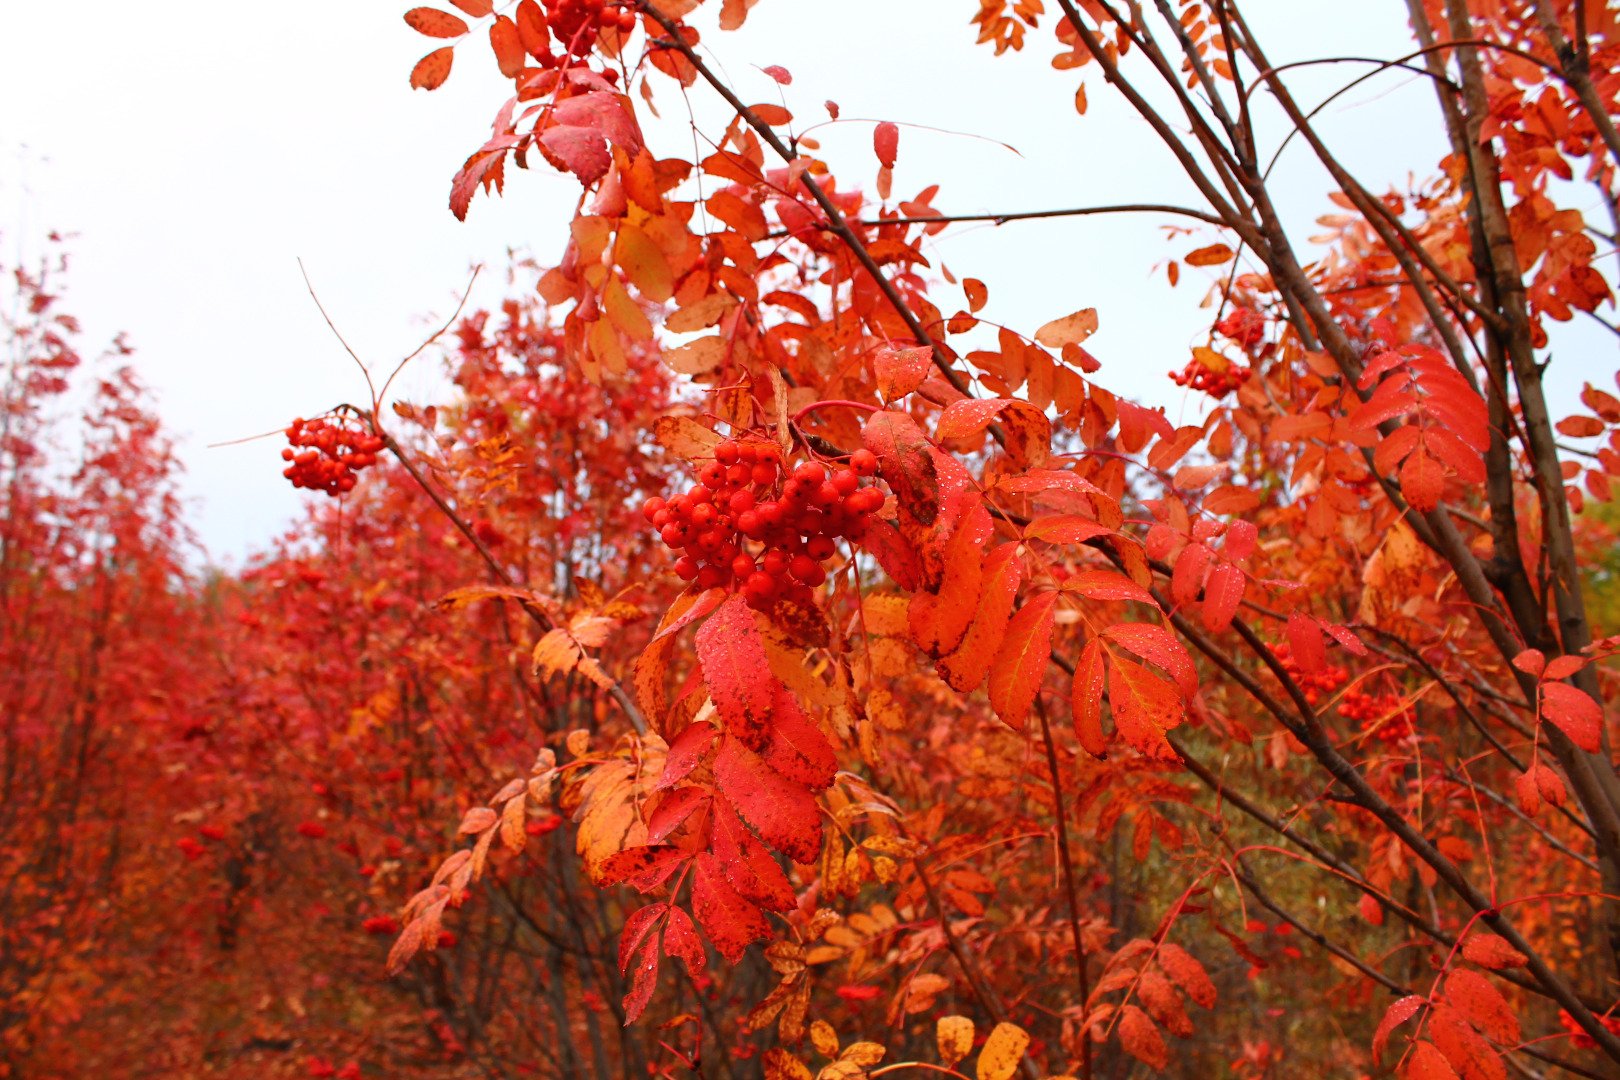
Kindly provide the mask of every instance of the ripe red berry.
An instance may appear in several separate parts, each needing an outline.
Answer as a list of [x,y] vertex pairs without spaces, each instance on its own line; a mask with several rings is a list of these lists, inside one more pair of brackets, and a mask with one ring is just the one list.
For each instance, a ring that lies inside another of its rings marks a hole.
[[824,481],[815,488],[811,495],[811,502],[817,506],[824,509],[830,507],[841,500],[842,494],[836,485],[830,481]]
[[860,478],[853,470],[845,469],[835,473],[830,481],[841,496],[847,496],[855,492],[860,487]]
[[731,561],[732,574],[739,579],[744,579],[755,571],[755,562],[751,556],[744,554],[738,554]]
[[686,581],[691,581],[699,576],[700,570],[697,561],[689,556],[683,556],[675,561],[674,570],[677,576]]
[[738,462],[728,467],[726,471],[726,482],[733,485],[744,485],[751,482],[752,474],[752,466]]
[[754,463],[757,459],[757,448],[758,444],[752,441],[744,441],[737,444],[738,450],[737,460],[746,463]]
[[789,571],[790,558],[788,554],[777,547],[766,551],[761,560],[761,568],[764,573],[778,579],[785,575]]
[[751,540],[758,540],[762,539],[766,529],[766,524],[761,514],[754,510],[746,510],[738,514],[734,524],[738,531]]
[[793,470],[793,478],[812,488],[822,482],[825,478],[825,470],[820,464],[813,462],[803,462]]
[[770,574],[762,571],[756,571],[749,575],[745,583],[745,589],[750,597],[760,600],[767,599],[775,595],[778,589],[778,579]]
[[711,489],[717,489],[724,483],[726,474],[726,467],[717,461],[706,465],[699,473],[699,478],[703,485]]
[[643,504],[642,511],[644,517],[650,524],[659,512],[663,511],[666,505],[665,499],[654,496],[647,499]]
[[853,513],[862,514],[874,512],[884,504],[884,495],[875,488],[864,488],[850,495],[845,502],[846,508]]
[[693,508],[690,514],[690,518],[693,524],[700,527],[706,526],[716,519],[718,512],[712,503],[706,502],[699,504]]
[[671,523],[663,527],[660,531],[660,537],[666,545],[673,548],[683,546],[686,538],[686,529],[677,523]]
[[859,477],[870,477],[876,475],[878,463],[876,456],[872,451],[863,448],[856,451],[850,455],[849,462],[851,468]]
[[801,553],[793,556],[789,563],[789,570],[796,579],[808,583],[808,578],[821,570],[819,563],[808,554]]
[[756,501],[754,493],[746,489],[733,492],[728,501],[728,505],[731,512],[738,515],[753,508]]
[[697,577],[697,583],[700,588],[711,589],[719,587],[727,583],[730,575],[727,571],[713,565],[707,565],[702,568]]
[[805,545],[805,551],[810,557],[819,560],[824,560],[832,556],[835,550],[835,542],[827,535],[818,535],[809,538]]
[[759,461],[752,464],[750,478],[753,484],[762,486],[771,484],[776,478],[776,468],[774,462],[766,461]]
[[717,462],[728,466],[735,463],[739,460],[739,448],[737,442],[727,439],[718,444],[715,449],[715,457]]

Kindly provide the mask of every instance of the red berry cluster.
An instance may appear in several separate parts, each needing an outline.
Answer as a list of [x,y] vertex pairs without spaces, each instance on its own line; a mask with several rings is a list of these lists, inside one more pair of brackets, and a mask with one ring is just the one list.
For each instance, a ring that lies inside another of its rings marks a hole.
[[[523,45],[539,66],[548,68],[563,65],[568,56],[585,57],[595,47],[600,30],[611,29],[627,35],[635,28],[637,16],[631,6],[621,6],[601,0],[543,0],[544,16],[534,0],[524,0],[519,6],[517,23]],[[553,54],[548,41],[534,41],[531,27],[545,26],[562,50]],[[618,72],[609,68],[602,73],[611,81],[615,81]]]
[[668,547],[684,552],[674,565],[677,575],[706,589],[729,586],[742,588],[751,606],[762,607],[778,596],[808,604],[813,589],[827,580],[823,562],[834,554],[836,537],[858,539],[864,535],[870,515],[885,502],[883,492],[860,483],[877,472],[877,459],[865,448],[850,455],[846,466],[829,472],[820,462],[801,462],[783,479],[778,446],[762,440],[725,440],[716,447],[714,461],[700,469],[698,485],[670,499],[649,498],[642,513]]
[[1266,319],[1261,314],[1250,308],[1239,306],[1227,314],[1215,327],[1217,331],[1251,353],[1263,340],[1266,327]]
[[1339,701],[1338,710],[1345,719],[1356,721],[1363,731],[1372,731],[1375,738],[1390,745],[1401,743],[1415,734],[1415,712],[1403,703],[1402,695],[1391,693],[1370,694],[1351,690]]
[[382,437],[357,429],[319,419],[308,421],[298,418],[284,431],[291,446],[282,450],[282,459],[290,463],[282,473],[295,487],[323,491],[332,496],[344,495],[356,485],[356,473],[376,463],[378,453],[385,445]]
[[1170,379],[1178,385],[1203,392],[1218,400],[1233,392],[1247,382],[1253,372],[1251,368],[1236,364],[1230,364],[1222,371],[1216,371],[1195,357],[1181,372],[1170,372]]
[[1344,668],[1334,665],[1328,665],[1319,671],[1310,673],[1304,672],[1293,659],[1287,642],[1273,646],[1273,652],[1292,679],[1301,689],[1308,703],[1315,706],[1323,695],[1333,693],[1349,679],[1348,673]]

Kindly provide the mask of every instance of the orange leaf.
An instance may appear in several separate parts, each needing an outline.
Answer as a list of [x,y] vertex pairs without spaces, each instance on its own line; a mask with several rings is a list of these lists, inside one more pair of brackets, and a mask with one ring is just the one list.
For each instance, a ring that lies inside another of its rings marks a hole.
[[1066,345],[1080,345],[1094,333],[1099,324],[1096,308],[1086,308],[1063,317],[1049,321],[1036,331],[1035,340],[1048,348],[1059,349]]
[[490,44],[497,60],[500,71],[505,78],[516,78],[525,68],[525,52],[515,23],[507,16],[501,15],[490,25],[489,34]]
[[421,58],[413,68],[410,77],[411,88],[432,90],[436,89],[445,82],[451,71],[454,55],[454,47],[447,46],[433,51]]
[[1183,644],[1169,631],[1159,625],[1147,623],[1127,623],[1106,627],[1104,636],[1119,643],[1140,657],[1150,661],[1167,671],[1175,680],[1182,694],[1190,696],[1196,691],[1198,683],[1197,674],[1191,655]]
[[1106,758],[1106,742],[1101,727],[1101,706],[1103,698],[1105,670],[1102,647],[1099,640],[1093,639],[1086,644],[1076,668],[1071,689],[1071,704],[1076,734],[1081,745],[1089,754],[1100,759]]
[[926,347],[910,348],[885,348],[878,349],[873,362],[878,392],[886,401],[894,401],[916,390],[927,376],[932,362],[932,350]]
[[1005,637],[1021,577],[1022,565],[1017,556],[1018,543],[1010,542],[997,547],[984,562],[982,590],[972,624],[956,650],[939,661],[938,670],[949,686],[961,693],[969,693],[983,683]]
[[1235,254],[1233,250],[1225,244],[1214,244],[1197,249],[1189,253],[1183,259],[1188,265],[1199,267],[1221,265],[1233,259]]
[[936,437],[942,440],[962,439],[984,430],[1001,411],[1013,403],[1011,398],[992,398],[988,399],[970,399],[954,401],[944,410],[936,427]]
[[1184,718],[1182,699],[1174,686],[1138,663],[1112,655],[1108,680],[1109,699],[1116,728],[1129,743],[1145,756],[1174,760],[1178,755],[1165,737],[1165,732],[1180,725]]
[[462,36],[470,30],[468,24],[458,16],[429,7],[418,7],[405,12],[404,19],[408,25],[420,33],[430,37],[449,38]]
[[1044,592],[1031,597],[1011,618],[1000,648],[991,667],[988,684],[989,699],[997,715],[1011,727],[1021,731],[1038,692],[1049,660],[1054,619],[1053,610],[1058,595],[1053,592]]

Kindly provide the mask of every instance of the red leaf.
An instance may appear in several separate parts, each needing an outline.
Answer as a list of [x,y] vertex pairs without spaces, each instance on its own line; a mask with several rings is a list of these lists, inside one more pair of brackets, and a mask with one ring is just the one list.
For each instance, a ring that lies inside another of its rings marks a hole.
[[493,10],[493,0],[449,0],[453,5],[470,16],[477,18],[488,16]]
[[664,952],[666,956],[677,958],[684,962],[690,975],[695,977],[707,969],[707,958],[691,918],[684,910],[671,906],[669,910],[669,918],[664,930]]
[[795,893],[786,876],[767,850],[748,829],[734,811],[722,803],[715,806],[712,849],[729,882],[739,895],[767,910],[788,911],[795,905]]
[[1169,1059],[1168,1049],[1156,1025],[1140,1008],[1132,1004],[1127,1004],[1121,1009],[1118,1030],[1121,1046],[1134,1057],[1155,1069],[1161,1071],[1167,1067]]
[[606,174],[611,164],[611,158],[606,140],[595,129],[572,126],[555,126],[547,129],[539,136],[539,141],[548,154],[579,179],[584,186],[589,186]]
[[1203,586],[1205,574],[1213,555],[1210,549],[1202,544],[1189,544],[1177,558],[1172,572],[1171,589],[1171,598],[1179,605],[1189,604],[1195,600]]
[[938,515],[940,495],[936,465],[927,439],[909,415],[893,411],[875,413],[867,422],[862,433],[863,445],[878,457],[881,476],[894,493],[902,509],[922,525],[931,525]]
[[1586,693],[1566,683],[1551,682],[1541,685],[1542,700],[1541,705],[1542,716],[1554,724],[1581,749],[1595,753],[1600,751],[1603,716],[1601,707]]
[[902,534],[886,521],[871,519],[861,540],[861,547],[875,558],[882,569],[902,590],[913,592],[921,586],[922,567],[915,550]]
[[706,756],[718,730],[706,721],[697,721],[690,724],[670,743],[663,772],[654,789],[661,790],[671,787],[687,776]]
[[1111,570],[1097,569],[1075,574],[1063,583],[1063,590],[1077,592],[1091,599],[1104,600],[1123,600],[1143,603],[1158,608],[1157,602],[1149,591],[1118,572]]
[[1315,619],[1296,611],[1290,615],[1286,625],[1291,657],[1303,672],[1310,674],[1322,671],[1327,666],[1326,647],[1320,627]]
[[1103,698],[1105,671],[1102,646],[1099,640],[1093,639],[1087,643],[1077,664],[1071,690],[1071,704],[1077,738],[1084,749],[1098,759],[1106,758],[1106,742],[1101,727],[1101,706]]
[[780,85],[790,85],[792,82],[792,76],[788,70],[778,65],[771,65],[760,69]]
[[759,908],[738,895],[726,880],[723,869],[712,854],[703,851],[694,858],[692,897],[693,913],[705,933],[724,958],[734,964],[740,961],[749,943],[770,937],[770,928]]
[[1217,566],[1210,572],[1206,585],[1201,621],[1206,629],[1212,632],[1222,630],[1231,622],[1242,599],[1246,586],[1245,576],[1239,567],[1224,563]]
[[1498,1054],[1459,1012],[1444,1004],[1435,1007],[1430,1014],[1428,1029],[1430,1037],[1452,1068],[1466,1080],[1506,1080],[1506,1070]]
[[1055,592],[1043,592],[1031,597],[1014,614],[1009,622],[1000,648],[991,667],[987,688],[991,705],[1001,720],[1017,730],[1022,730],[1043,679],[1049,661],[1054,620],[1053,610],[1057,599]]
[[621,931],[618,952],[618,961],[621,974],[628,973],[632,953],[652,935],[656,922],[668,909],[668,903],[659,902],[642,907],[630,915]]
[[1417,1013],[1426,1003],[1426,999],[1418,995],[1410,995],[1399,999],[1388,1007],[1374,1034],[1372,1042],[1372,1050],[1375,1062],[1381,1060],[1389,1037],[1398,1026]]
[[885,168],[893,169],[896,161],[898,134],[898,127],[890,122],[880,122],[874,130],[874,148],[881,165]]
[[936,426],[936,437],[942,440],[963,439],[984,430],[1001,411],[1012,404],[1012,399],[1006,398],[956,400],[946,407]]
[[446,46],[431,52],[419,60],[413,68],[410,77],[410,84],[413,88],[435,90],[445,82],[451,71],[454,55],[453,47]]
[[647,819],[647,838],[649,843],[658,844],[662,843],[700,808],[708,804],[713,795],[707,787],[694,785],[677,789],[661,799]]
[[1136,662],[1112,655],[1109,670],[1108,685],[1109,699],[1116,728],[1129,743],[1145,756],[1173,760],[1177,758],[1176,752],[1165,737],[1165,732],[1180,725],[1184,718],[1183,702],[1175,687]]
[[1477,932],[1465,939],[1462,949],[1463,957],[1473,963],[1494,970],[1523,967],[1527,964],[1527,958],[1504,939],[1493,934]]
[[983,571],[984,583],[972,624],[956,650],[939,661],[938,670],[949,686],[961,693],[969,693],[983,683],[1006,634],[1021,577],[1022,565],[1017,557],[1018,543],[1010,542],[996,548],[984,562]]
[[669,845],[649,845],[630,848],[615,853],[602,860],[593,882],[602,887],[628,883],[645,892],[663,882],[686,857],[687,853]]
[[1159,625],[1146,623],[1126,623],[1108,627],[1104,631],[1104,636],[1119,643],[1140,657],[1156,664],[1172,676],[1183,695],[1189,696],[1196,692],[1198,683],[1196,668],[1188,650],[1172,633]]
[[623,1001],[626,1025],[634,1023],[644,1011],[657,987],[659,944],[657,934],[648,934],[635,948],[629,957],[625,972],[629,985]]
[[738,739],[727,737],[713,763],[716,787],[764,841],[800,863],[811,863],[821,851],[821,824],[816,800],[808,789],[781,776]]
[[1500,1044],[1515,1045],[1520,1039],[1520,1026],[1517,1018],[1499,989],[1486,977],[1471,969],[1459,968],[1451,971],[1446,979],[1445,994],[1447,1001],[1455,1007],[1481,1032]]
[[768,742],[768,730],[777,682],[771,672],[758,624],[742,593],[734,593],[714,612],[695,635],[696,650],[705,682],[728,732],[751,748],[762,749]]
[[416,31],[426,36],[440,38],[450,38],[462,36],[469,31],[468,24],[458,16],[429,7],[416,7],[404,13],[404,20]]
[[764,751],[764,760],[782,776],[820,791],[830,785],[837,770],[837,757],[834,749],[818,725],[804,713],[786,686],[778,684],[774,695],[770,742]]
[[1197,1004],[1206,1009],[1213,1009],[1217,1002],[1217,991],[1203,965],[1184,949],[1175,943],[1166,941],[1161,944],[1157,962],[1176,984]]
[[1426,1041],[1419,1041],[1414,1043],[1404,1069],[1404,1080],[1458,1080],[1457,1074],[1447,1062],[1445,1058],[1433,1044]]

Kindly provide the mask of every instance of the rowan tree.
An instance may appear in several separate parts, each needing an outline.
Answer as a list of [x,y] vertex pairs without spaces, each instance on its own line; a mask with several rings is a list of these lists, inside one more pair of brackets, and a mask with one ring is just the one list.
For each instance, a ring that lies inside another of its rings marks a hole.
[[[669,561],[635,584],[663,613],[633,659],[600,604],[483,547],[495,597],[534,615],[538,672],[596,700],[599,717],[462,819],[470,839],[410,901],[391,967],[415,956],[539,803],[568,811],[590,881],[643,895],[619,927],[624,1017],[763,948],[780,983],[759,1001],[734,1002],[770,1076],[874,1076],[905,1067],[1000,1078],[1026,1072],[1120,1075],[1126,1054],[1154,1068],[1326,1072],[1349,1059],[1416,1077],[1494,1077],[1552,1066],[1591,1076],[1620,1062],[1614,979],[1620,943],[1620,794],[1604,712],[1616,639],[1588,617],[1578,563],[1586,501],[1606,501],[1620,466],[1620,398],[1589,383],[1576,415],[1556,416],[1545,392],[1548,324],[1613,311],[1597,242],[1614,243],[1618,34],[1611,10],[1578,2],[1411,0],[1412,52],[1361,65],[1347,87],[1400,72],[1427,79],[1450,151],[1426,179],[1387,189],[1341,162],[1264,42],[1230,0],[965,4],[986,47],[1043,54],[1080,84],[1092,71],[1139,112],[1201,195],[1196,207],[999,208],[990,217],[1159,212],[1199,233],[1170,276],[1211,269],[1216,319],[1175,379],[1209,398],[1203,421],[1183,426],[1105,390],[1109,360],[1086,351],[1100,314],[1087,308],[1026,328],[988,321],[995,276],[933,266],[922,243],[955,221],[931,189],[895,198],[899,126],[875,124],[872,161],[827,161],[790,107],[792,74],[766,66],[785,103],[748,104],[706,58],[700,0],[525,0],[499,13],[485,0],[405,14],[437,47],[411,70],[411,85],[433,90],[487,42],[513,93],[451,184],[452,212],[505,185],[508,163],[570,173],[584,188],[564,253],[538,282],[562,366],[608,392],[663,370],[680,377],[668,414],[640,430],[691,470],[641,507]],[[1278,217],[1264,122],[1275,116],[1337,184],[1318,252]],[[642,130],[671,91],[718,93],[735,115],[694,159],[653,158]],[[1254,972],[1293,967],[1276,1031],[1258,1039],[1232,1001],[1266,999],[1233,976],[1233,954]],[[375,394],[356,421],[380,438],[389,423]],[[683,1043],[654,1067],[697,1068],[699,1050]],[[724,0],[719,29],[740,27],[753,3]],[[1293,1042],[1331,1009],[1336,1033]],[[670,1021],[724,1033],[725,1023],[687,1013]],[[1579,208],[1595,197],[1610,219],[1593,225]]]

